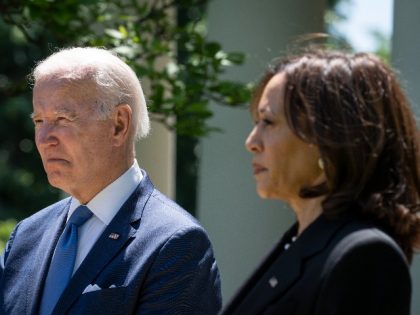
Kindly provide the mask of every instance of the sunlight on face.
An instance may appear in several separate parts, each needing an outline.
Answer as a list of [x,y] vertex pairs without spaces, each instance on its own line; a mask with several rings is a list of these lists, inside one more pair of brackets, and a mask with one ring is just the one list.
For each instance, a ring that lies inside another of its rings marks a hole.
[[254,127],[246,141],[246,146],[249,151],[253,153],[253,171],[256,181],[258,194],[263,198],[271,198],[283,200],[288,202],[298,197],[299,191],[303,186],[310,185],[320,176],[320,170],[317,165],[319,156],[317,148],[304,142],[294,135],[287,123],[284,111],[284,92],[286,81],[286,77],[284,73],[279,73],[272,78],[267,84],[261,96],[255,116],[255,123]]
[[101,179],[107,171],[108,163],[111,158],[112,148],[110,138],[112,131],[112,125],[109,120],[98,120],[96,114],[89,105],[94,101],[94,96],[86,94],[89,89],[67,83],[46,79],[36,83],[33,92],[33,108],[34,112],[32,116],[35,126],[35,137],[36,145],[41,157],[49,181],[52,186],[59,188],[76,197],[83,191],[88,191],[101,185]]

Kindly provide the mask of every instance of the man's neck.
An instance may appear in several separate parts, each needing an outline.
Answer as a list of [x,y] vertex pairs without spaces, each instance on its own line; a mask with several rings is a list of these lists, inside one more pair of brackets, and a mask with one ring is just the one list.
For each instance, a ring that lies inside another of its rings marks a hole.
[[[101,174],[97,174],[96,177],[100,177],[101,181],[93,180],[92,179],[92,183],[86,183],[81,190],[75,190],[68,193],[80,201],[81,204],[86,204],[96,196],[100,192],[123,174],[132,166],[134,162],[134,158],[130,160],[126,159],[121,163],[110,163],[109,167]],[[93,183],[97,183],[94,185]]]

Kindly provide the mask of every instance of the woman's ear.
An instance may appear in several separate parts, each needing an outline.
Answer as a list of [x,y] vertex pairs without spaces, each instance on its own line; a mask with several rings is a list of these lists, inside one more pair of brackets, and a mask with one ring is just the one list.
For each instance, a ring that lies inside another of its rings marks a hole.
[[120,104],[115,107],[113,118],[114,128],[113,133],[114,143],[116,146],[120,146],[126,142],[130,135],[130,131],[132,122],[132,111],[131,107],[127,104]]

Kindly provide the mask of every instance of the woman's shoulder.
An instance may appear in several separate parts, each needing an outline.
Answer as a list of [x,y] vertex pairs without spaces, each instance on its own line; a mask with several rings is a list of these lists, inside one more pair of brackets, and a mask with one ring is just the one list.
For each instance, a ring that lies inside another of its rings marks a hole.
[[325,265],[325,270],[336,269],[342,267],[351,269],[370,264],[374,265],[378,264],[392,266],[400,265],[400,267],[408,270],[408,262],[403,252],[395,240],[375,224],[370,222],[359,220],[350,220],[336,235],[331,245],[330,253]]
[[394,239],[385,232],[378,226],[370,221],[358,220],[350,220],[340,231],[337,236],[337,243],[335,247],[335,251],[345,253],[349,251],[356,250],[360,248],[386,248],[404,257],[404,254]]
[[408,263],[402,251],[393,239],[376,225],[356,220],[347,224],[335,235],[334,240],[330,245],[330,250],[321,271],[320,284],[318,288],[317,314],[357,314],[361,313],[372,314],[409,314],[411,290],[411,283]]

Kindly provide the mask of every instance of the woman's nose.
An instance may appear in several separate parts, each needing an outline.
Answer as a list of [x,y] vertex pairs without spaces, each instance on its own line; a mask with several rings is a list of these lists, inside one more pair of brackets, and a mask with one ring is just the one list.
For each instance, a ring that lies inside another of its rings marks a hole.
[[262,144],[260,139],[259,138],[259,134],[257,128],[257,126],[255,126],[250,133],[247,138],[245,142],[245,145],[248,151],[249,151],[252,153],[260,152],[262,148]]

